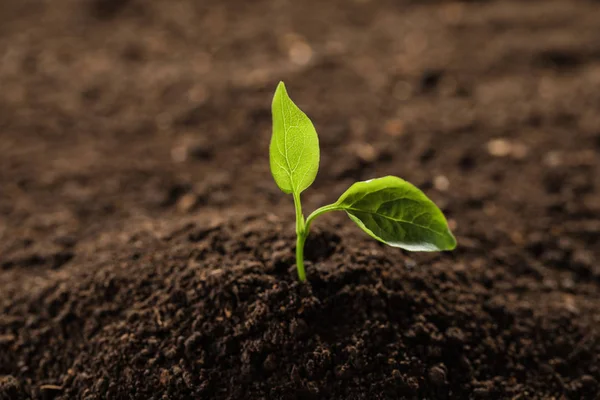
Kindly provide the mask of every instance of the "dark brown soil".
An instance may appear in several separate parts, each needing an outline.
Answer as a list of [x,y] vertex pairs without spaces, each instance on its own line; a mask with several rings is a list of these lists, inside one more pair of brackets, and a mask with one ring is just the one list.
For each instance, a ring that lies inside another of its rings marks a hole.
[[[600,399],[600,40],[600,3],[591,0],[497,1],[283,1],[5,0],[0,8],[0,399]],[[309,284],[297,283],[294,262],[294,219],[291,199],[277,190],[268,170],[271,95],[278,81],[284,79],[293,98],[312,118],[321,136],[322,162],[317,181],[303,196],[305,212],[334,199],[354,181],[394,174],[417,184],[445,210],[460,243],[456,252],[440,254],[410,254],[375,243],[342,215],[327,215],[317,221],[307,246]]]

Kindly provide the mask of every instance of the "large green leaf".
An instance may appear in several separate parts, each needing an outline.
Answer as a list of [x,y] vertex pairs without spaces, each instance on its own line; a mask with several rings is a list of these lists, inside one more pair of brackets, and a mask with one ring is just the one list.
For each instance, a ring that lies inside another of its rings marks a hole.
[[346,211],[351,219],[362,229],[374,238],[389,245],[402,248],[411,251],[428,251],[451,250],[456,247],[456,241],[449,229],[444,215],[434,203],[421,191],[413,185],[397,177],[389,176],[353,184],[335,203],[336,208]]
[[310,119],[296,106],[287,93],[284,83],[280,82],[276,90],[272,104],[273,131],[270,146],[270,166],[273,177],[281,190],[286,193],[294,193],[298,194],[310,186],[313,182],[318,171],[319,163],[319,145],[317,133]]

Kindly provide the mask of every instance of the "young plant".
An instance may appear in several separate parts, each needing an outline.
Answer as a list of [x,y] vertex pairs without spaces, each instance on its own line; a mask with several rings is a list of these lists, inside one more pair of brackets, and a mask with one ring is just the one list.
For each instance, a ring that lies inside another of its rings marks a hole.
[[292,194],[295,203],[297,240],[296,253],[296,265],[300,281],[306,281],[304,262],[304,246],[313,220],[324,213],[332,211],[345,211],[351,219],[364,231],[375,239],[394,247],[398,247],[411,251],[438,251],[451,250],[456,247],[456,242],[441,211],[425,194],[413,185],[397,177],[390,176],[354,183],[336,202],[317,209],[305,219],[301,207],[300,194],[312,184],[318,172],[320,156],[319,143],[317,133],[311,121],[295,104],[288,95],[284,83],[280,82],[276,90],[272,103],[273,132],[270,144],[270,168],[276,184],[285,194]]

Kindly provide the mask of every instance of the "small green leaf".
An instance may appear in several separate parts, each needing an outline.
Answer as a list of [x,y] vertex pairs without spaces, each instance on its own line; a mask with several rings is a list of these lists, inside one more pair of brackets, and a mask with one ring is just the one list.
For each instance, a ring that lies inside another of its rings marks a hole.
[[336,208],[346,211],[351,219],[362,229],[372,237],[391,246],[398,247],[411,251],[428,251],[451,250],[456,247],[456,241],[449,229],[444,215],[434,203],[421,191],[413,185],[397,177],[389,176],[353,184],[335,203]]
[[298,194],[310,186],[313,182],[318,171],[320,154],[318,138],[315,128],[310,120],[294,103],[288,96],[284,83],[280,81],[273,98],[272,107],[273,131],[270,146],[270,168],[275,181],[281,190],[286,193],[293,193]]

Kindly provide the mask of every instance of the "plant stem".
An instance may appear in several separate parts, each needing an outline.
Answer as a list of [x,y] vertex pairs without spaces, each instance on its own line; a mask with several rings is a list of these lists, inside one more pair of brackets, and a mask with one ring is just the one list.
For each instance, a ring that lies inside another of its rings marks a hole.
[[304,246],[306,239],[307,235],[303,234],[297,235],[296,256],[296,263],[299,280],[302,282],[306,282],[306,277],[304,263]]
[[293,193],[294,202],[296,214],[296,232],[297,236],[296,257],[296,263],[298,274],[299,280],[305,283],[306,279],[304,264],[304,244],[306,239],[305,224],[299,193]]
[[304,246],[309,233],[310,226],[313,220],[318,216],[327,212],[341,209],[336,204],[332,204],[321,207],[310,214],[306,221],[304,219],[299,194],[293,193],[296,215],[296,231],[297,235],[296,256],[296,263],[299,279],[302,283],[306,281],[306,277],[304,263]]
[[305,231],[308,233],[311,224],[314,219],[318,216],[327,212],[334,211],[342,209],[334,203],[335,204],[330,204],[319,208],[309,215],[305,223]]

